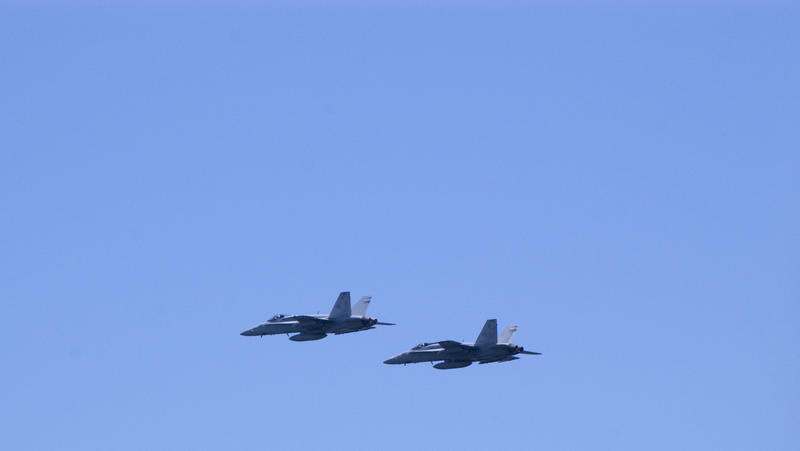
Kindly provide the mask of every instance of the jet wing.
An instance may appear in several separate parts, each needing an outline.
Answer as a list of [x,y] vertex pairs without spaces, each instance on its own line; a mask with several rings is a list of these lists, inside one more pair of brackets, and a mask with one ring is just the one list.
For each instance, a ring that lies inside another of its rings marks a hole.
[[294,315],[283,318],[282,317],[282,321],[296,321],[304,325],[313,325],[325,323],[325,319],[317,318],[312,316],[304,315]]
[[460,350],[464,350],[464,351],[473,349],[473,346],[467,345],[454,341],[448,340],[444,340],[446,341],[441,341],[437,343],[443,348],[447,350],[457,351]]

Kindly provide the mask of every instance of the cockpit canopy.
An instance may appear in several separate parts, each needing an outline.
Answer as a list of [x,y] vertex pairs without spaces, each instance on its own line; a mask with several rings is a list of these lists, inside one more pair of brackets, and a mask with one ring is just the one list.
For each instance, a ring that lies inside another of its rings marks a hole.
[[412,349],[415,350],[421,349],[425,347],[430,345],[432,343],[422,343],[413,347]]
[[287,316],[283,314],[277,314],[273,316],[269,321],[278,321]]

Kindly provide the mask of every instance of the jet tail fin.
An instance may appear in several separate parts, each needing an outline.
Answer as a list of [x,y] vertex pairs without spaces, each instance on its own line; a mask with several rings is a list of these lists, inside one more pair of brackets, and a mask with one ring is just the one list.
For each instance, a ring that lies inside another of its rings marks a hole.
[[370,296],[365,296],[360,298],[360,299],[352,308],[352,316],[365,316],[368,307],[372,297]]
[[346,291],[340,293],[329,315],[329,319],[345,318],[349,318],[351,316],[350,291]]
[[480,347],[489,346],[497,344],[497,319],[488,319],[485,323],[475,343],[475,347]]
[[498,344],[507,344],[511,342],[512,337],[517,330],[517,325],[510,325],[502,332],[498,338]]

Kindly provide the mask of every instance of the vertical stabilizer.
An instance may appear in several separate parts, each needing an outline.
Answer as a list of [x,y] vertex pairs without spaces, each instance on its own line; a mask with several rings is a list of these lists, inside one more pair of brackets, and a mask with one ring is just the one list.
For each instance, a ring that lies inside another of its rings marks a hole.
[[345,291],[340,293],[329,315],[329,319],[337,319],[348,318],[351,316],[350,293],[349,291]]
[[514,334],[517,330],[517,325],[510,325],[501,333],[498,339],[498,344],[509,344],[511,341]]
[[352,316],[365,316],[368,307],[372,297],[370,296],[364,296],[353,306],[352,311]]
[[485,323],[475,343],[475,347],[480,347],[489,346],[497,344],[497,319],[488,319]]

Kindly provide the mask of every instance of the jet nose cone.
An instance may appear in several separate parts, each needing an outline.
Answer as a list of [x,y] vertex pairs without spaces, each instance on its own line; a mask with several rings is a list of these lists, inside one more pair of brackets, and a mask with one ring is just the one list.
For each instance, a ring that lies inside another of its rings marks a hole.
[[388,359],[383,362],[385,364],[397,364],[401,363],[399,354]]

